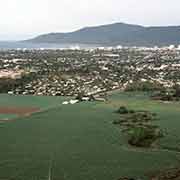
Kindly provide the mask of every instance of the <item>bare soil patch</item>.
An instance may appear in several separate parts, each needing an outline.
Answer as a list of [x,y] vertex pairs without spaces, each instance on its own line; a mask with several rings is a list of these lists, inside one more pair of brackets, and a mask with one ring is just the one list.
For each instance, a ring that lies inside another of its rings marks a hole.
[[0,107],[0,114],[14,114],[21,115],[30,114],[36,112],[40,110],[40,108],[30,107]]
[[[14,114],[20,116],[29,116],[33,113],[41,111],[40,110],[40,108],[34,107],[4,107],[0,106],[0,114],[8,114],[6,115],[10,114]],[[4,121],[11,120],[13,119],[8,119],[8,118],[6,119],[1,119],[0,121]]]

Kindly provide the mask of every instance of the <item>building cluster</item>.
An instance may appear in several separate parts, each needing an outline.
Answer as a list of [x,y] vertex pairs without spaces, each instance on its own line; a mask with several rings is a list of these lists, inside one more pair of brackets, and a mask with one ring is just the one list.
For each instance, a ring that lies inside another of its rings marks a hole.
[[[9,84],[6,89],[7,93],[13,94],[34,95],[72,96],[76,96],[80,93],[88,95],[93,95],[113,90],[126,88],[127,84],[137,81],[151,81],[160,83],[163,86],[172,86],[174,82],[180,83],[180,49],[171,47],[165,48],[124,48],[102,48],[82,50],[81,49],[51,50],[12,50],[0,51],[0,80],[2,84],[4,79],[9,79]],[[4,86],[0,86],[0,88],[4,88]]]

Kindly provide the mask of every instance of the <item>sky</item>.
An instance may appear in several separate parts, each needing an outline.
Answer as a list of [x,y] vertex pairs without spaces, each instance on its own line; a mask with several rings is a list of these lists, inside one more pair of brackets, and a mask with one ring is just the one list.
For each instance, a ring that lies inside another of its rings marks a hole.
[[155,26],[180,25],[180,0],[0,0],[0,40],[19,40],[31,38],[41,34],[53,32],[70,32],[79,29],[83,27],[100,25],[121,22],[132,24],[137,24],[147,26]]

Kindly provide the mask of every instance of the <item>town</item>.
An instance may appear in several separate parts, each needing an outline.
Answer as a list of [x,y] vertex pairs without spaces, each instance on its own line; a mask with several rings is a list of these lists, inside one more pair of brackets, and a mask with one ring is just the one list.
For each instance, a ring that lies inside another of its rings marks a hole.
[[180,85],[180,48],[172,46],[161,48],[156,47],[152,48],[136,48],[138,47],[131,48],[119,46],[115,48],[105,48],[83,49],[76,48],[74,49],[34,49],[0,50],[0,92],[3,93],[13,94],[32,95],[64,96],[76,96],[80,94],[83,94],[87,96],[104,93],[115,90],[125,90],[130,84],[142,82],[150,82],[160,87],[172,87],[175,83]]

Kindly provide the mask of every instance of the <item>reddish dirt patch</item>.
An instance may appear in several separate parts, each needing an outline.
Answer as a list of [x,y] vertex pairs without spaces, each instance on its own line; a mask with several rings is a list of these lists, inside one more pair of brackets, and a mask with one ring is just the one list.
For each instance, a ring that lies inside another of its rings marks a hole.
[[31,114],[35,112],[37,112],[41,109],[37,108],[31,107],[0,107],[0,114],[13,114],[22,115]]

